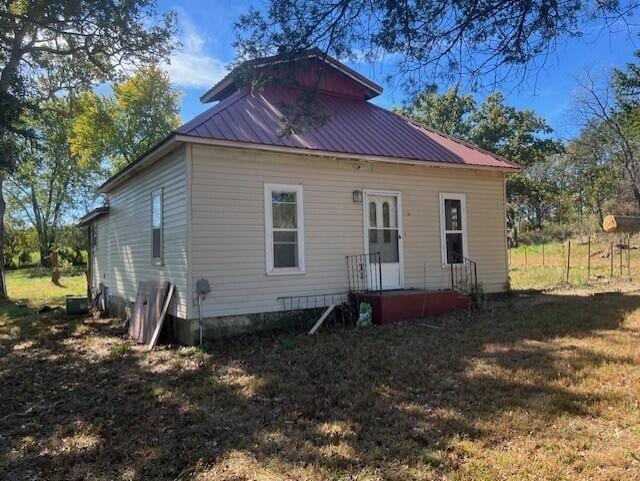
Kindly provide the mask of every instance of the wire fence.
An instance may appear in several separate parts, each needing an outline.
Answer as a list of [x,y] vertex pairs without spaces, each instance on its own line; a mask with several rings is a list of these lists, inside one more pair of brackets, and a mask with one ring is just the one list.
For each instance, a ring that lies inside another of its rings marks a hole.
[[577,285],[586,285],[594,282],[627,280],[631,280],[640,267],[640,255],[634,253],[635,247],[631,236],[594,237],[588,236],[581,240],[573,240],[562,243],[552,243],[518,247],[509,249],[508,257],[512,287],[518,289],[551,287],[564,284]]

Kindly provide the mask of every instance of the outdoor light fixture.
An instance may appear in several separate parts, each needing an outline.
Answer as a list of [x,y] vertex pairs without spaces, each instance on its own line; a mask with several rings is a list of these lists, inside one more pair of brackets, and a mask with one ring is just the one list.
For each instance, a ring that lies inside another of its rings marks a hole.
[[353,202],[356,203],[362,203],[363,197],[363,192],[360,190],[354,190],[352,194]]

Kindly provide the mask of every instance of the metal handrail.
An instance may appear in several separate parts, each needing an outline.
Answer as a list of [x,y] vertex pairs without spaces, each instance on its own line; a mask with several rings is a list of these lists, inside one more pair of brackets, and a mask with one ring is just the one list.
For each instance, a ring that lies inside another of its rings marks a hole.
[[477,267],[477,263],[471,259],[463,256],[458,256],[459,262],[450,264],[451,278],[451,286],[452,290],[461,292],[468,295],[472,294],[478,291]]
[[349,293],[356,293],[378,291],[382,291],[382,276],[381,255],[380,251],[372,253],[346,256]]

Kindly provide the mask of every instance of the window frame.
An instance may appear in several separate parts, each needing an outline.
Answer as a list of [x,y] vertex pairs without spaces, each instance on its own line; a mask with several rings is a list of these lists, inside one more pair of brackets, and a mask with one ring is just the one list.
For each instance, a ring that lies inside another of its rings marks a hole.
[[[439,193],[440,226],[441,240],[441,258],[443,267],[447,267],[460,265],[462,263],[456,263],[450,264],[447,260],[447,249],[446,234],[462,233],[462,237],[463,257],[469,257],[467,234],[468,236],[467,222],[466,194],[462,193]],[[445,200],[460,200],[462,230],[447,230],[446,225]]]
[[[164,265],[164,223],[163,188],[153,189],[150,198],[150,221],[151,243],[150,242],[151,265],[160,267]],[[154,199],[158,195],[160,199],[160,250],[160,257],[154,257],[153,248],[153,233],[155,229],[153,215]]]
[[[305,258],[304,219],[303,186],[291,184],[280,184],[264,183],[264,207],[265,229],[265,243],[266,275],[270,276],[287,275],[302,275],[306,273]],[[274,267],[273,232],[273,217],[272,194],[274,192],[296,193],[297,248],[298,258],[298,266],[294,267],[278,268]]]

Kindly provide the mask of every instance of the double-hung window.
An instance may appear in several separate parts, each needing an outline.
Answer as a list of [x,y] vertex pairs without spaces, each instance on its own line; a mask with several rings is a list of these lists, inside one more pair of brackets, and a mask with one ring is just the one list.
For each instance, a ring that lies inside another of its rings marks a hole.
[[459,264],[463,262],[465,256],[468,256],[467,249],[466,214],[466,198],[465,194],[453,193],[440,193],[440,216],[442,261],[443,265]]
[[151,195],[151,236],[152,244],[151,248],[152,264],[159,266],[163,264],[163,193],[161,188],[153,191]]
[[301,274],[305,272],[304,251],[303,186],[275,184],[265,184],[264,190],[265,202],[265,227],[266,271],[268,275],[287,274]]

